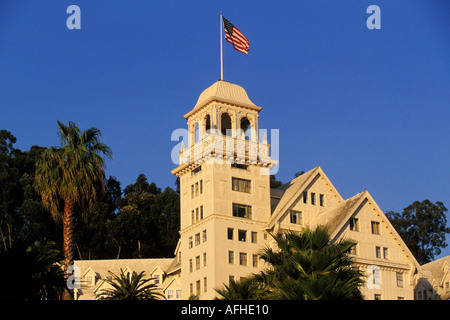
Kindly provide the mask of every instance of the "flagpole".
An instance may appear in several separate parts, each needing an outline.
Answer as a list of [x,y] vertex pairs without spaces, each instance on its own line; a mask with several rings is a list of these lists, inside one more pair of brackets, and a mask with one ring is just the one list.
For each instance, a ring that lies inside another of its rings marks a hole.
[[222,28],[223,22],[222,15],[222,11],[220,11],[220,50],[221,68],[221,80],[223,80],[223,38],[222,40],[223,36]]

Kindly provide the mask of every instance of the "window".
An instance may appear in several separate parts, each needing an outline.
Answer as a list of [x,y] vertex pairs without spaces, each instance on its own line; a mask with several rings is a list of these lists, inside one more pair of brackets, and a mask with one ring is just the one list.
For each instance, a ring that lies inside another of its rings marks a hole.
[[194,284],[190,283],[190,296],[193,296],[193,285]]
[[398,295],[397,300],[405,300],[405,298],[400,296],[399,296]]
[[396,275],[396,279],[397,287],[404,287],[403,277],[403,273],[397,272]]
[[359,219],[357,218],[350,218],[349,222],[350,230],[353,231],[359,231]]
[[192,210],[191,215],[191,223],[194,224],[195,222],[195,212],[196,211]]
[[247,266],[247,253],[244,253],[240,252],[239,255],[239,264],[245,266]]
[[[376,258],[380,258],[381,259],[383,257],[383,259],[388,259],[389,251],[389,249],[385,247],[382,248],[377,246],[376,249]],[[382,255],[383,253],[383,256]]]
[[207,279],[205,276],[203,280],[204,282],[204,292],[207,292]]
[[196,295],[200,295],[200,289],[201,285],[200,284],[200,280],[197,280],[196,283]]
[[86,278],[86,282],[88,286],[94,285],[93,284],[93,277],[91,276],[87,276]]
[[242,179],[238,178],[232,177],[232,190],[235,191],[243,192],[247,193],[251,193],[251,180]]
[[240,169],[247,170],[248,166],[248,165],[236,163],[233,162],[231,165],[232,168],[236,168]]
[[381,258],[381,247],[376,246],[376,258]]
[[196,233],[198,234],[195,234],[195,244],[196,246],[200,244],[200,233]]
[[154,284],[159,284],[160,283],[160,279],[161,275],[153,275],[153,278],[156,278],[154,280]]
[[203,242],[206,242],[207,240],[207,233],[206,229],[202,231],[202,236]]
[[199,194],[199,182],[196,182],[195,185],[195,196],[198,196]]
[[202,180],[200,180],[199,185],[200,190],[199,191],[201,195],[203,192],[203,184]]
[[374,294],[374,300],[381,300],[381,294]]
[[355,244],[355,245],[351,247],[349,253],[353,255],[357,255],[357,244]]
[[297,224],[301,225],[303,224],[302,217],[302,212],[298,211],[291,210],[290,213],[290,223],[293,224]]
[[241,241],[246,242],[246,238],[247,232],[246,230],[238,230],[238,241]]
[[206,267],[207,265],[207,256],[206,252],[204,253],[203,254],[203,266]]
[[383,257],[384,259],[388,259],[388,256],[389,252],[388,248],[385,248],[384,246],[383,251]]
[[259,258],[258,255],[254,254],[252,256],[252,263],[253,267],[258,267],[258,262]]
[[257,243],[257,237],[258,233],[256,232],[251,232],[251,242],[253,243]]
[[167,298],[168,300],[173,299],[174,293],[174,291],[172,290],[167,290]]
[[200,268],[200,256],[196,256],[195,260],[196,264],[196,270],[199,270]]
[[305,190],[303,193],[303,203],[306,204],[307,202],[307,197],[308,199],[307,193]]
[[380,273],[380,269],[378,268],[374,268],[373,271],[373,284],[376,285],[380,285],[381,283]]
[[379,235],[380,233],[380,222],[373,221],[372,220],[371,225],[372,234],[375,234]]
[[323,208],[324,204],[324,199],[325,201],[324,196],[324,194],[320,194],[319,197],[319,202],[320,206],[322,206]]
[[196,221],[199,221],[199,208],[197,208],[195,209],[196,213],[195,216]]
[[247,206],[247,205],[233,203],[233,216],[243,218],[251,219],[252,217],[252,210],[251,206]]
[[229,282],[230,284],[233,280],[234,282],[235,277],[233,275],[229,275]]
[[311,205],[315,205],[316,203],[316,194],[315,193],[311,193]]
[[233,240],[233,236],[234,230],[233,228],[227,228],[227,239],[229,240]]
[[183,291],[179,290],[176,290],[176,299],[181,299],[181,292]]
[[194,185],[191,185],[191,199],[194,198]]
[[193,272],[193,262],[191,258],[189,261],[189,271],[192,272]]
[[198,166],[198,167],[194,169],[191,171],[191,175],[194,175],[202,170],[202,166]]
[[228,263],[230,264],[234,264],[234,251],[228,251]]
[[446,282],[445,285],[445,292],[448,293],[450,292],[450,282]]
[[204,205],[200,206],[200,219],[203,219],[203,206]]
[[191,237],[189,237],[189,248],[190,250],[193,246],[193,238]]
[[423,299],[422,296],[422,291],[418,291],[417,294],[417,300],[422,300]]

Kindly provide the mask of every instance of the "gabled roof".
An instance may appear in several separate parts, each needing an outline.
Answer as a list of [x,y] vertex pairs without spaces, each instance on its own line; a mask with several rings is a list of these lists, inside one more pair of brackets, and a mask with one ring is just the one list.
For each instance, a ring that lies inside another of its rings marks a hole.
[[332,239],[336,236],[336,235],[342,228],[342,227],[360,206],[364,199],[365,192],[358,193],[358,194],[321,213],[320,213],[318,218],[317,225],[323,225],[327,227]]
[[446,273],[449,272],[448,270],[450,266],[450,256],[447,256],[431,262],[430,262],[421,266],[423,271],[428,271],[430,274],[430,278],[435,279],[441,286],[441,282],[445,276]]
[[395,239],[402,248],[406,254],[413,262],[416,268],[420,270],[420,266],[412,253],[399,235],[386,216],[380,209],[375,201],[367,190],[366,190],[346,200],[329,210],[322,212],[319,216],[318,225],[321,224],[327,226],[332,240],[336,240],[350,218],[359,208],[369,202],[375,209],[380,218],[384,222]]
[[302,193],[311,183],[317,176],[321,176],[326,182],[330,187],[338,198],[340,202],[344,200],[320,167],[317,167],[303,174],[287,183],[280,186],[275,193],[279,194],[279,191],[283,192],[282,196],[278,203],[274,209],[271,217],[264,228],[271,229],[275,224],[300,196]]

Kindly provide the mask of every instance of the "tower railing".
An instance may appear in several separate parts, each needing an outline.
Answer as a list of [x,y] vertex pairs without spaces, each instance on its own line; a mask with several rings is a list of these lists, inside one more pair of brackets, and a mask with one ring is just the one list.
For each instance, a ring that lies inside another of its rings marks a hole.
[[269,154],[269,150],[270,146],[267,142],[267,138],[265,136],[262,142],[258,141],[247,140],[244,134],[237,134],[223,135],[219,132],[212,131],[205,134],[203,138],[189,147],[181,149],[179,154],[180,158],[180,164],[191,164],[193,163],[200,164],[204,162],[209,163],[227,163],[256,164],[269,165],[271,161]]

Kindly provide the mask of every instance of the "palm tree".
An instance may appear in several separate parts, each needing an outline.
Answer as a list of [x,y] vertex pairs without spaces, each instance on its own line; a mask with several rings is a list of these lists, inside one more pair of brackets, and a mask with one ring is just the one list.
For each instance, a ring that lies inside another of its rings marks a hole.
[[61,148],[51,147],[42,153],[36,164],[36,188],[42,199],[44,206],[49,209],[54,219],[62,219],[63,225],[63,250],[65,271],[73,262],[73,227],[76,208],[81,208],[81,213],[85,216],[97,195],[104,187],[104,159],[101,155],[111,158],[112,153],[109,147],[100,142],[101,133],[98,129],[94,128],[81,132],[77,125],[72,122],[67,126],[58,121],[59,132],[61,143]]
[[109,272],[113,278],[111,279],[104,280],[113,288],[100,291],[101,292],[96,293],[96,299],[107,300],[148,300],[165,299],[165,296],[161,293],[155,291],[158,289],[156,284],[152,283],[147,283],[149,282],[155,279],[155,278],[144,279],[145,272],[143,270],[140,274],[130,273],[125,274],[121,268],[119,277],[109,270]]
[[270,293],[267,298],[278,299],[311,300],[328,299],[332,300],[355,299],[363,299],[360,289],[360,285],[364,284],[363,273],[354,266],[352,260],[348,255],[351,248],[356,244],[352,241],[343,239],[333,244],[325,227],[320,226],[313,231],[306,227],[300,235],[293,232],[272,236],[279,249],[265,248],[260,257],[272,266],[269,269],[258,274],[255,279],[268,285]]
[[252,276],[251,278],[247,278],[237,282],[230,278],[229,285],[224,284],[224,288],[218,289],[214,289],[221,297],[215,299],[220,300],[259,300],[264,298],[266,293],[265,287],[264,283],[255,281],[255,280]]

